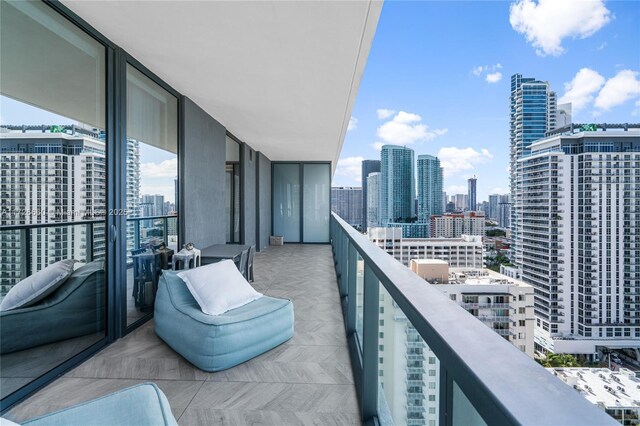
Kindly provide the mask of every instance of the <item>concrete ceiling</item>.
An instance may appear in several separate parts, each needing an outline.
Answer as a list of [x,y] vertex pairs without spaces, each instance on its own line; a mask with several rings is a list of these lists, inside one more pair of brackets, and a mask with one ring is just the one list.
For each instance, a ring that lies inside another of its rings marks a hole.
[[73,1],[63,0],[63,4],[139,61],[178,91],[193,100],[237,137],[274,160],[332,161],[335,168],[382,7],[381,1]]

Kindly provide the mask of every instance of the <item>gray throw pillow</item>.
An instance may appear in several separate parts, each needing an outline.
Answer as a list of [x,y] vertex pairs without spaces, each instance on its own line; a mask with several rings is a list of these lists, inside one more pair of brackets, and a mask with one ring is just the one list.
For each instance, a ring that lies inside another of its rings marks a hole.
[[19,308],[24,308],[33,305],[37,303],[55,291],[73,272],[73,266],[76,260],[71,259],[67,259],[55,263],[35,273],[13,286],[4,298],[0,304],[0,311],[6,311]]

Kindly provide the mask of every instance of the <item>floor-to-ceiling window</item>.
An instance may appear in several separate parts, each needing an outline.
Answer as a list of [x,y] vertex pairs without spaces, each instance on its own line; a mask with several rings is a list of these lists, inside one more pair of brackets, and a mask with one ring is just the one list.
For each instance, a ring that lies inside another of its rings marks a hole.
[[106,334],[106,287],[108,147],[106,128],[106,48],[44,3],[30,1],[2,2],[0,6],[0,297],[0,392],[3,401],[10,400],[17,391],[104,338]]
[[126,326],[130,325],[149,314],[153,309],[158,281],[162,271],[171,267],[172,253],[179,251],[177,230],[178,154],[178,99],[130,64],[126,65],[126,214],[127,218],[126,233],[126,263],[127,267],[126,294]]

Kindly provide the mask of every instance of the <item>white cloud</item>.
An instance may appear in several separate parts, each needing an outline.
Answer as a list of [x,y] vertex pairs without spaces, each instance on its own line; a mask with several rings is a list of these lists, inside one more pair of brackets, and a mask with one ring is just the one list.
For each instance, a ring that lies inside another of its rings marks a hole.
[[376,111],[378,119],[385,119],[389,117],[390,117],[396,113],[396,111],[388,109],[377,109]]
[[595,107],[604,110],[608,110],[615,106],[622,104],[628,100],[640,95],[640,80],[638,80],[639,73],[631,70],[622,70],[604,84],[597,97],[594,104]]
[[594,95],[603,85],[605,82],[605,78],[595,71],[588,68],[582,68],[577,73],[573,79],[569,82],[564,84],[565,94],[559,99],[558,103],[562,103],[571,102],[573,111],[575,112],[586,107],[593,101]]
[[468,191],[468,187],[463,185],[450,185],[445,188],[445,189],[447,196],[458,194],[466,194]]
[[177,158],[166,160],[159,163],[144,163],[140,165],[141,174],[142,178],[173,178],[177,176]]
[[486,69],[486,67],[482,66],[478,66],[473,68],[472,73],[477,76],[480,76]]
[[437,155],[444,170],[444,175],[449,176],[467,170],[473,170],[477,164],[484,163],[491,160],[494,156],[486,149],[481,149],[479,152],[470,147],[465,148],[449,147],[444,147],[439,150]]
[[502,73],[497,71],[498,72],[491,73],[486,75],[485,80],[489,83],[495,83],[499,82],[502,78]]
[[419,141],[429,141],[446,133],[449,129],[440,129],[430,130],[428,126],[422,123],[422,118],[418,114],[400,111],[390,120],[378,127],[377,132],[377,136],[383,141],[373,144],[374,148],[378,149],[382,144],[409,145]]
[[560,0],[519,0],[511,4],[509,21],[514,30],[524,35],[527,41],[536,49],[536,53],[540,56],[552,55],[557,56],[565,52],[562,43],[563,39],[570,37],[584,39],[594,34],[611,20],[612,14],[605,6],[603,0],[564,1]]
[[485,81],[489,83],[495,83],[499,82],[502,78],[502,74],[499,70],[503,68],[501,64],[497,62],[497,64],[491,66],[487,65],[483,66],[477,66],[472,69],[472,73],[476,76],[481,77],[484,73],[485,77]]
[[356,129],[357,127],[358,119],[352,116],[351,115],[348,126],[347,131],[351,131]]
[[348,157],[339,159],[336,167],[335,176],[341,176],[356,182],[361,183],[361,172],[362,174],[361,164],[364,158],[360,156],[355,157]]
[[595,49],[599,51],[604,49],[607,45],[607,42],[606,41],[604,42],[599,46]]

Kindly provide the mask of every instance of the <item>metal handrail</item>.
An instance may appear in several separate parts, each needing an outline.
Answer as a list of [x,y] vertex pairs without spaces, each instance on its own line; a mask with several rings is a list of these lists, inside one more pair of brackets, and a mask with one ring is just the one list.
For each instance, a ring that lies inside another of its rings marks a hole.
[[[349,252],[353,249],[362,257],[365,266],[364,295],[365,304],[364,315],[363,346],[358,358],[362,360],[360,386],[370,385],[361,390],[363,406],[368,399],[377,401],[377,394],[366,374],[377,371],[365,362],[377,363],[377,330],[378,324],[376,310],[367,309],[368,292],[377,295],[377,278],[440,361],[441,369],[440,412],[450,416],[454,381],[487,424],[531,425],[548,424],[614,425],[615,421],[568,386],[549,373],[542,367],[434,287],[430,285],[366,238],[332,212],[331,235],[336,258],[336,269],[340,281],[349,280]],[[362,407],[363,421],[371,421],[372,406]],[[345,299],[355,299],[354,288],[350,283]],[[346,319],[348,333],[350,328],[349,322],[351,313],[347,312]],[[348,287],[341,282],[342,291]],[[367,342],[370,337],[376,342]],[[374,401],[367,404],[377,406]]]

